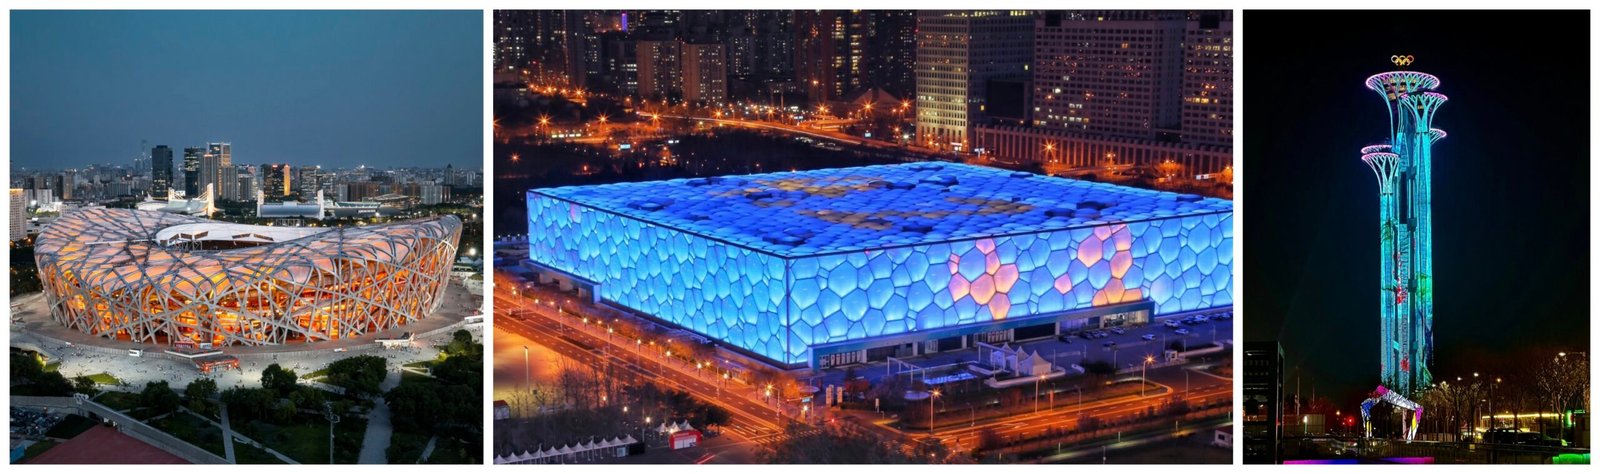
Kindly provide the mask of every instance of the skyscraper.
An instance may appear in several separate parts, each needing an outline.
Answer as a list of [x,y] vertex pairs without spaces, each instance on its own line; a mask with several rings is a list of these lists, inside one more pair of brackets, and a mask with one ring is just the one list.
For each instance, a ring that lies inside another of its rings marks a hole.
[[1446,136],[1445,132],[1431,126],[1435,112],[1448,100],[1445,95],[1432,91],[1441,84],[1438,78],[1429,74],[1405,70],[1415,59],[1411,56],[1395,55],[1390,60],[1401,69],[1372,76],[1365,81],[1366,86],[1380,95],[1386,105],[1389,133],[1386,142],[1363,147],[1361,159],[1372,169],[1378,181],[1380,216],[1380,372],[1382,384],[1407,398],[1431,382],[1433,312],[1431,234],[1431,145]]
[[183,162],[185,195],[191,199],[198,196],[200,192],[200,174],[201,157],[205,155],[206,149],[202,147],[185,147]]
[[974,137],[972,127],[983,122],[987,84],[990,79],[1026,77],[1033,57],[1033,16],[1025,11],[941,11],[924,10],[917,13],[916,128],[918,143],[935,149],[969,151]]
[[726,102],[728,96],[727,85],[727,65],[725,44],[691,44],[682,45],[683,89],[683,97],[686,102],[719,105]]
[[151,196],[159,196],[163,199],[168,198],[168,191],[172,186],[172,160],[173,156],[172,149],[166,145],[158,145],[151,150],[151,173],[152,179],[150,192]]
[[223,166],[221,162],[223,157],[219,154],[206,153],[201,156],[198,175],[197,192],[203,194],[209,190],[212,194],[212,199],[220,199],[221,179]]

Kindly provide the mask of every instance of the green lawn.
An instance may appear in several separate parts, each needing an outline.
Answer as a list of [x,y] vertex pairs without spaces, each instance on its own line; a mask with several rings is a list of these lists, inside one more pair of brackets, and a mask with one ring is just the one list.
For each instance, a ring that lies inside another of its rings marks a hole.
[[95,401],[118,411],[127,412],[139,406],[139,394],[135,393],[118,391],[107,391],[94,398]]
[[[273,425],[259,420],[246,423],[233,423],[234,428],[254,440],[303,464],[327,464],[329,457],[328,422],[320,416],[301,415],[291,424],[283,426]],[[366,420],[355,416],[345,416],[335,427],[335,463],[346,464],[356,462],[365,436]]]
[[225,457],[224,443],[221,430],[207,421],[188,413],[177,412],[171,415],[147,422],[148,424],[162,431],[172,435],[186,442],[202,448],[218,456]]
[[99,385],[110,386],[116,385],[120,383],[119,379],[107,373],[99,373],[86,376],[92,381]]
[[328,370],[324,368],[299,376],[302,380],[310,380],[319,379],[324,377],[328,374]]
[[250,445],[246,443],[236,441],[234,444],[235,460],[236,464],[284,464],[283,461],[264,450]]
[[45,433],[45,437],[61,439],[70,439],[88,430],[97,424],[94,420],[75,414],[68,416]]
[[429,368],[435,365],[438,361],[430,360],[421,361],[404,364],[405,367],[421,369]]

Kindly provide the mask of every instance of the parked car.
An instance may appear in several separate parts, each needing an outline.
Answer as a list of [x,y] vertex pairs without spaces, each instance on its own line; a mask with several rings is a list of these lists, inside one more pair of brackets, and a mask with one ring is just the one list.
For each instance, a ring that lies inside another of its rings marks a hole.
[[1059,341],[1065,343],[1075,343],[1076,341],[1072,335],[1068,334],[1064,334],[1057,337]]
[[1114,341],[1105,341],[1107,342],[1103,343],[1103,347],[1110,348],[1114,347],[1118,344]]
[[1122,335],[1127,334],[1125,330],[1119,327],[1117,328],[1113,328],[1112,327],[1111,332],[1118,335]]
[[1146,341],[1152,341],[1157,337],[1153,334],[1144,334],[1141,338]]
[[1169,320],[1164,321],[1164,325],[1170,328],[1176,328],[1179,326],[1179,322],[1174,320]]
[[1180,335],[1186,335],[1190,333],[1191,332],[1187,329],[1183,328],[1180,328],[1175,330],[1175,334]]

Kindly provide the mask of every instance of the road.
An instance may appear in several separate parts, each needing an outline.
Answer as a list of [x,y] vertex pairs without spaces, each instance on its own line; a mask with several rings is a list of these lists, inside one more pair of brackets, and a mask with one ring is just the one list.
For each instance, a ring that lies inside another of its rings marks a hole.
[[630,385],[649,383],[687,392],[699,399],[724,407],[731,413],[731,420],[722,432],[738,438],[732,443],[716,443],[726,449],[748,449],[747,444],[764,444],[784,438],[785,432],[774,408],[744,396],[742,388],[720,389],[717,384],[695,375],[692,367],[687,368],[644,351],[636,352],[619,338],[610,342],[603,336],[565,325],[564,318],[518,298],[496,295],[495,318],[497,328],[515,333],[568,358],[589,361],[593,364],[616,364],[618,381]]

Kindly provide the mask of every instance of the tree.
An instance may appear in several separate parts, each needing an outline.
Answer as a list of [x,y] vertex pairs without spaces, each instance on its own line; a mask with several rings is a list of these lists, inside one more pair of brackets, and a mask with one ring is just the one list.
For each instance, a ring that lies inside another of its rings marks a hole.
[[440,420],[440,414],[444,411],[445,405],[440,399],[437,384],[431,383],[404,383],[385,394],[384,399],[393,415],[392,419],[396,426],[408,431],[421,430],[431,430]]
[[81,375],[71,378],[74,392],[92,396],[99,392],[96,382],[91,378],[85,375]]
[[478,351],[475,347],[481,347],[475,343],[470,332],[464,329],[453,332],[451,341],[448,343],[444,352],[449,356],[466,355]]
[[273,391],[280,395],[286,395],[294,390],[297,385],[298,377],[293,370],[282,368],[279,364],[273,363],[263,370],[261,381],[262,387]]
[[212,415],[212,408],[211,399],[218,395],[218,388],[216,382],[209,378],[200,378],[191,382],[185,387],[183,395],[188,408],[192,411],[210,416]]
[[181,405],[181,397],[169,386],[168,381],[162,381],[148,382],[139,397],[140,405],[150,410],[150,415],[157,416],[173,412]]
[[387,375],[387,360],[381,357],[368,355],[363,355],[339,360],[330,363],[326,369],[328,374],[326,379],[329,384],[343,388],[348,396],[366,397],[380,395],[380,386]]

